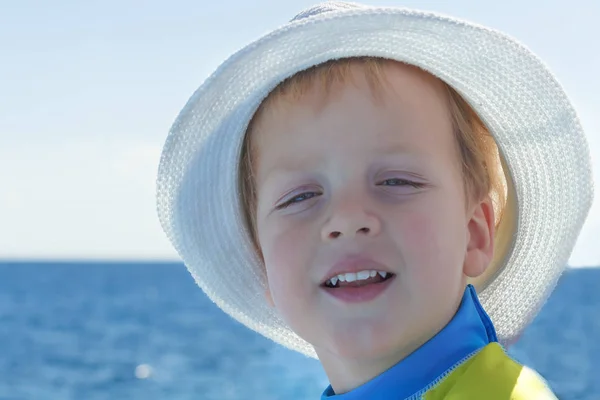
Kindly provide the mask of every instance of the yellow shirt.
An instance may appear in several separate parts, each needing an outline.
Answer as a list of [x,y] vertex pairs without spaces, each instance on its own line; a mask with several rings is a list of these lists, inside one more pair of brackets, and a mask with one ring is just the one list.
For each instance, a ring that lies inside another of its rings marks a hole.
[[437,384],[420,396],[424,400],[454,400],[471,399],[494,400],[542,400],[557,399],[541,377],[531,369],[519,364],[507,355],[499,344],[494,342],[487,345],[480,352],[457,367]]

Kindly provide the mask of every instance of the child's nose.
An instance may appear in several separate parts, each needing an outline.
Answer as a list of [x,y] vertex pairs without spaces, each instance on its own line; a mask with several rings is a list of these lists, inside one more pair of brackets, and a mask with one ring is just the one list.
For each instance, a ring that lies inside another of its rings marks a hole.
[[381,229],[381,221],[377,216],[369,212],[362,207],[341,207],[335,210],[323,227],[322,232],[322,240],[328,241],[340,238],[352,238],[358,235],[371,236],[378,235]]

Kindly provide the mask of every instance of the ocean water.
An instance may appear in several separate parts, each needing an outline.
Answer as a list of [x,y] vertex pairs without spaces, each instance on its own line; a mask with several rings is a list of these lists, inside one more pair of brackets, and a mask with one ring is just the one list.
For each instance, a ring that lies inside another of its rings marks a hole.
[[[1,263],[0,268],[0,400],[30,399],[41,400],[74,399],[171,399],[175,400],[280,399],[292,400],[317,399],[328,382],[318,363],[282,348],[252,332],[222,313],[204,295],[181,264],[113,263]],[[538,317],[509,352],[520,361],[534,368],[546,378],[560,399],[600,400],[600,268],[569,270],[561,279],[559,286]]]

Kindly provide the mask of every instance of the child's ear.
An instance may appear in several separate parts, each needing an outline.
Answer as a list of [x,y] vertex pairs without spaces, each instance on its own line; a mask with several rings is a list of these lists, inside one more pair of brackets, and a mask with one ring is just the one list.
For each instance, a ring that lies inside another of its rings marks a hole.
[[471,278],[475,278],[483,274],[492,260],[494,251],[494,239],[495,221],[493,205],[490,197],[486,196],[483,200],[473,206],[470,212],[470,219],[467,226],[467,245],[463,271],[465,275]]

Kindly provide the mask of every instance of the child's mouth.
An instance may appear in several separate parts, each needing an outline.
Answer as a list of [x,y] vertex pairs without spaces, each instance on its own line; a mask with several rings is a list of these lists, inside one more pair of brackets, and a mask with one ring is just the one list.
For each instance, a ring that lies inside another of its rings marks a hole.
[[338,275],[324,282],[321,286],[326,293],[339,300],[345,303],[352,303],[365,302],[373,300],[383,293],[393,282],[396,275],[388,272],[367,270],[356,273],[348,273]]
[[388,272],[371,270],[367,270],[356,273],[351,273],[341,274],[331,278],[324,282],[322,286],[332,289],[347,287],[360,287],[384,282],[395,276],[394,274]]

